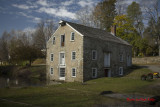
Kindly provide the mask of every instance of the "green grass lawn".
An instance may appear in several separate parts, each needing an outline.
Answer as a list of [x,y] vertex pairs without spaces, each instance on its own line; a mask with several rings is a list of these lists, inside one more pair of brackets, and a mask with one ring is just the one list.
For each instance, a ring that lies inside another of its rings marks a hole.
[[76,82],[72,83],[65,83],[56,85],[41,87],[33,87],[13,88],[1,88],[0,91],[0,98],[6,99],[10,101],[14,101],[24,103],[30,104],[32,105],[27,105],[21,104],[5,101],[0,100],[0,107],[22,107],[31,106],[52,107],[56,107],[54,106],[60,107],[64,106],[65,107],[86,107],[90,106],[107,104],[111,105],[117,103],[121,103],[125,101],[123,101],[111,98],[108,98],[104,96],[98,95],[103,91],[110,91],[108,90],[118,93],[139,93],[146,94],[155,95],[160,91],[159,89],[152,91],[147,90],[147,88],[149,88],[153,85],[160,81],[159,80],[147,81],[143,81],[139,79],[142,74],[146,74],[152,71],[145,69],[138,69],[136,70],[135,70],[129,74],[123,77],[102,78],[91,80],[87,82],[84,84]]

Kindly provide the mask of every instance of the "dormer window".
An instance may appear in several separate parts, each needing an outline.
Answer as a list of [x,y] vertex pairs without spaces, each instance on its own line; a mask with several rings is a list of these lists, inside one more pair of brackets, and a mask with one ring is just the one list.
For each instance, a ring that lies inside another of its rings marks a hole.
[[51,43],[55,44],[55,35],[53,38],[53,42]]
[[75,40],[75,36],[74,32],[71,32],[71,41],[74,41]]
[[61,46],[64,46],[65,40],[65,35],[61,35]]

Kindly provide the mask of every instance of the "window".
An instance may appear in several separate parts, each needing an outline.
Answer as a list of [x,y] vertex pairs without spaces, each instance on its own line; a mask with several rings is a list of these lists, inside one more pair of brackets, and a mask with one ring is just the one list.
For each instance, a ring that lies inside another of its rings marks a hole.
[[71,41],[74,41],[75,40],[75,36],[74,32],[71,32]]
[[120,67],[119,70],[119,75],[123,75],[123,67]]
[[97,58],[97,51],[96,50],[92,50],[92,60],[96,60]]
[[110,58],[111,54],[109,53],[104,53],[104,67],[110,67]]
[[72,60],[75,60],[76,58],[76,52],[74,50],[72,53]]
[[74,68],[72,68],[72,77],[76,77],[76,69]]
[[50,74],[53,75],[53,67],[51,67],[50,70]]
[[53,44],[55,44],[55,35],[53,38]]
[[61,35],[61,46],[64,46],[65,40],[65,35]]
[[97,68],[92,68],[92,78],[96,78],[97,76]]
[[120,54],[120,62],[123,62],[123,54]]
[[59,59],[60,57],[59,62],[60,60],[60,65],[66,66],[65,65],[65,53],[62,53],[61,51],[60,55]]
[[60,68],[60,77],[65,77],[65,68]]
[[53,60],[54,55],[52,53],[50,56],[50,60],[53,61],[54,59]]

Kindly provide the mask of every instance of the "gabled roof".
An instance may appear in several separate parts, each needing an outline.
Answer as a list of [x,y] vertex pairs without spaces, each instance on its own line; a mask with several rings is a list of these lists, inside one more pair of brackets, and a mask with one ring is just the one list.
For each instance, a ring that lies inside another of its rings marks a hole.
[[85,26],[80,24],[72,23],[73,22],[63,21],[63,20],[60,22],[66,22],[64,23],[68,24],[73,28],[84,36],[95,38],[108,41],[114,42],[127,45],[132,46],[127,42],[125,41],[120,38],[109,33],[104,30],[99,29]]

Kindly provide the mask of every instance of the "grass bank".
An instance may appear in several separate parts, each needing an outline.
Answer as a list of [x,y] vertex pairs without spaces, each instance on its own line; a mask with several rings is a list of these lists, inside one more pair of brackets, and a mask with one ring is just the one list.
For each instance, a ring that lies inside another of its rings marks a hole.
[[[72,83],[65,83],[56,85],[41,87],[34,87],[14,88],[1,88],[0,91],[0,98],[10,100],[6,101],[0,100],[0,105],[7,107],[18,107],[25,106],[23,107],[30,106],[51,107],[56,107],[54,106],[60,107],[64,106],[65,107],[87,107],[99,105],[101,106],[106,104],[109,105],[113,105],[125,102],[124,100],[119,100],[111,98],[106,97],[99,95],[102,91],[112,91],[116,93],[141,93],[146,94],[157,95],[160,90],[160,89],[154,90],[155,91],[147,90],[146,92],[147,87],[149,89],[150,86],[153,86],[159,82],[160,82],[159,80],[147,81],[141,81],[140,79],[140,75],[150,73],[151,71],[147,69],[139,69],[135,70],[129,74],[123,77],[109,78],[102,78],[91,80],[83,84],[81,83],[76,82]],[[29,104],[31,105],[25,105],[25,104],[9,102],[10,101],[21,102],[24,103]]]

